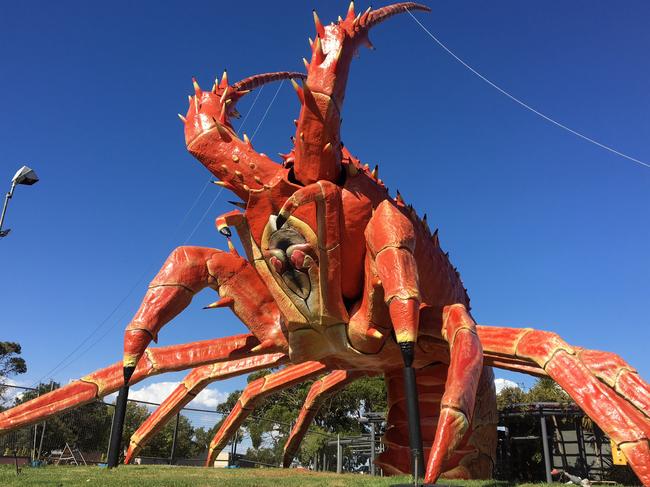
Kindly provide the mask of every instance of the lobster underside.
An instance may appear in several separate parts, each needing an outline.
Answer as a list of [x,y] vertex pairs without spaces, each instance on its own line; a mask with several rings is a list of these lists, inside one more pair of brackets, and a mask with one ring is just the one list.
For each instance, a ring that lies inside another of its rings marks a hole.
[[[496,399],[494,387],[494,376],[491,367],[484,367],[477,392],[477,399],[473,414],[473,421],[454,453],[445,463],[445,471],[440,475],[445,478],[478,479],[491,478],[496,454],[497,440],[496,428],[498,420],[495,407]],[[382,440],[385,448],[376,461],[385,474],[402,474],[411,472],[411,459],[408,444],[408,427],[403,379],[401,369],[386,375],[388,395],[387,428]],[[422,417],[421,425],[423,445],[432,445],[435,437],[442,399],[444,393],[448,367],[444,364],[438,363],[419,369],[416,375],[418,390],[419,407]],[[428,463],[431,448],[424,446],[424,461]]]
[[[387,384],[388,404],[385,450],[376,461],[387,474],[411,472],[413,447],[407,426],[413,415],[406,412],[415,402],[422,419],[420,424],[427,483],[441,476],[457,478],[486,478],[492,474],[496,449],[496,403],[492,367],[553,378],[619,447],[644,485],[650,486],[650,387],[617,355],[573,347],[551,332],[477,325],[469,312],[469,299],[458,274],[424,218],[420,219],[399,193],[392,199],[377,172],[353,157],[340,140],[340,116],[350,64],[360,46],[371,46],[368,31],[389,17],[410,10],[429,10],[420,4],[405,2],[357,14],[352,3],[345,18],[325,27],[315,13],[316,39],[310,42],[311,61],[304,60],[307,73],[281,72],[253,76],[231,85],[225,75],[205,92],[194,79],[194,95],[183,121],[187,148],[225,187],[241,198],[237,210],[216,218],[217,230],[228,239],[228,252],[202,247],[180,247],[174,250],[148,288],[141,305],[125,331],[123,361],[0,414],[0,433],[36,423],[159,373],[192,369],[185,379],[132,436],[125,461],[130,462],[161,427],[211,382],[283,365],[279,371],[249,383],[209,446],[209,465],[263,398],[303,381],[315,380],[285,446],[283,465],[289,467],[310,424],[324,400],[354,380],[367,375],[384,375]],[[241,139],[230,123],[238,100],[263,83],[291,78],[301,105],[293,148],[277,163],[255,150],[245,133]],[[209,287],[221,298],[206,308],[230,308],[252,333],[161,348],[147,348],[164,326],[187,307],[195,294]],[[418,397],[406,393],[407,370],[414,368]],[[234,227],[247,255],[241,257],[230,240]]]

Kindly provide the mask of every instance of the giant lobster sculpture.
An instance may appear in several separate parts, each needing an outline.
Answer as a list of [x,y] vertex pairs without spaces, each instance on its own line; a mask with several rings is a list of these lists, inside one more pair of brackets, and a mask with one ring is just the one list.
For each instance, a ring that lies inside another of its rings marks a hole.
[[[156,431],[210,382],[284,364],[279,371],[250,383],[210,444],[209,464],[263,397],[300,382],[316,379],[285,448],[284,465],[289,466],[300,442],[324,398],[363,375],[384,375],[389,396],[384,451],[376,461],[387,474],[412,470],[407,411],[410,403],[419,407],[427,482],[439,477],[486,478],[492,473],[496,444],[496,410],[492,367],[553,378],[621,449],[644,484],[650,486],[650,388],[628,364],[614,354],[583,349],[569,345],[553,332],[476,325],[469,312],[469,299],[458,274],[427,225],[399,195],[392,199],[375,170],[360,164],[340,140],[341,112],[351,60],[361,45],[370,45],[368,30],[394,14],[429,8],[409,1],[357,14],[352,3],[345,18],[324,26],[314,13],[316,32],[305,74],[286,72],[257,75],[230,85],[226,77],[204,92],[195,81],[187,115],[182,117],[188,151],[221,181],[217,183],[241,197],[241,209],[217,217],[217,229],[228,238],[229,251],[198,247],[179,247],[173,251],[149,287],[141,306],[125,330],[124,361],[0,414],[0,432],[22,427],[116,391],[126,381],[131,384],[158,373],[193,368],[187,377],[131,438],[127,463]],[[301,106],[293,147],[280,164],[255,151],[245,134],[241,140],[231,125],[238,99],[265,82],[291,78]],[[166,324],[189,304],[195,294],[208,286],[218,292],[220,299],[207,308],[229,307],[252,333],[162,348],[146,348]],[[418,394],[415,399],[405,392],[406,368],[414,369]],[[236,229],[247,256],[241,257],[230,242],[231,228]]]

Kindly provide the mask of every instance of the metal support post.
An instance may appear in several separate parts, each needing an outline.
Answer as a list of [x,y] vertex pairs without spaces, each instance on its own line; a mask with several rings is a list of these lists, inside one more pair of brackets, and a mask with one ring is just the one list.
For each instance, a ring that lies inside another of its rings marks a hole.
[[584,478],[588,477],[587,461],[584,442],[584,436],[582,428],[582,423],[581,418],[577,417],[574,420],[578,450],[580,463],[579,468],[580,475]]
[[238,443],[239,429],[235,432],[235,434],[233,439],[232,450],[232,465],[236,467],[237,443]]
[[[36,454],[37,432],[38,424],[35,424],[33,430],[33,446],[31,454],[31,461],[33,462],[36,458]],[[2,219],[4,219],[4,215],[6,210],[6,205],[9,198],[11,198],[11,195],[15,186],[12,183],[12,190],[7,194],[7,198],[5,201],[5,207],[4,205],[2,216],[0,220],[0,230],[2,225]],[[36,387],[38,388],[37,397],[40,397],[40,384]]]
[[337,434],[337,467],[336,471],[338,474],[342,473],[342,446],[340,440],[340,434]]
[[415,370],[412,366],[414,357],[414,342],[406,342],[400,344],[401,351],[405,366],[403,370],[404,385],[407,404],[407,414],[409,433],[409,443],[411,451],[412,471],[414,485],[419,485],[424,467],[419,408]]
[[110,468],[114,468],[118,465],[120,457],[120,451],[125,417],[128,398],[129,387],[125,385],[120,388],[118,396],[116,401],[114,414],[112,424],[110,441],[107,466]]
[[36,448],[38,432],[38,424],[35,424],[33,428],[33,446],[31,452],[31,462],[35,461],[36,457]]
[[171,449],[169,461],[169,465],[173,465],[175,460],[175,453],[177,438],[180,416],[180,411],[176,416],[175,425],[173,431],[173,433]]
[[375,435],[376,435],[375,423],[371,421],[370,424],[371,443],[370,456],[370,474],[375,477],[376,472],[375,467],[376,445],[376,439]]
[[543,447],[544,458],[546,478],[546,483],[552,483],[551,468],[550,454],[549,449],[547,429],[546,419],[542,412],[540,418],[541,428],[541,432]]
[[[41,435],[40,438],[39,446],[36,457],[36,460],[40,460],[41,453],[43,444],[44,436],[46,425],[47,424],[44,420],[42,423]],[[54,388],[54,383],[52,380],[50,383],[50,392],[52,392]]]

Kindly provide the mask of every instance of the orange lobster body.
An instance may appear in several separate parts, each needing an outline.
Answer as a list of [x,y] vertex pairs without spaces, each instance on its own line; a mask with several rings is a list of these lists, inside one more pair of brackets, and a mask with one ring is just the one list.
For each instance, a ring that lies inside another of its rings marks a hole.
[[[352,58],[361,45],[370,45],[368,30],[380,22],[406,10],[429,10],[424,6],[407,2],[357,14],[352,3],[346,17],[325,27],[314,14],[316,33],[310,61],[305,60],[307,74],[283,72],[252,76],[230,86],[226,77],[204,92],[196,81],[187,114],[182,117],[188,151],[242,201],[235,203],[242,208],[216,218],[217,229],[228,238],[229,252],[199,247],[182,247],[175,249],[150,285],[140,308],[125,330],[124,362],[96,372],[58,390],[0,414],[0,430],[19,428],[115,391],[120,385],[172,370],[194,368],[177,389],[131,438],[127,463],[162,425],[209,383],[262,368],[288,365],[280,371],[250,383],[210,445],[209,464],[263,397],[302,381],[316,379],[285,448],[284,466],[289,466],[310,422],[324,398],[363,375],[384,375],[389,393],[384,453],[377,460],[387,474],[411,471],[407,409],[411,400],[419,407],[427,482],[439,477],[482,478],[491,476],[496,448],[496,405],[492,366],[554,379],[619,446],[644,484],[650,486],[650,388],[629,365],[615,355],[572,347],[555,334],[533,330],[477,326],[469,312],[469,299],[458,274],[439,244],[438,237],[400,196],[391,197],[374,169],[362,165],[340,141],[340,116]],[[301,105],[293,147],[280,164],[255,151],[245,134],[241,139],[231,125],[237,100],[263,83],[290,77]],[[218,292],[220,299],[206,308],[229,307],[250,330],[249,334],[165,348],[146,348],[164,326],[189,304],[195,294],[208,286]],[[417,398],[405,394],[403,370],[416,368]],[[247,256],[242,258],[231,243],[232,227],[236,230]]]

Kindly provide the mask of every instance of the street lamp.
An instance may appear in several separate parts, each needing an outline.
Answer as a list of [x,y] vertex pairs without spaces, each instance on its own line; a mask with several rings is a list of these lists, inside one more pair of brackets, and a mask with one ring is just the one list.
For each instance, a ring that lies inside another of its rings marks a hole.
[[13,196],[16,185],[32,185],[39,181],[39,179],[34,171],[30,168],[26,166],[22,166],[16,173],[12,179],[11,187],[8,193],[6,194],[2,212],[0,219],[0,238],[7,236],[11,229],[2,230],[2,227],[9,201]]

